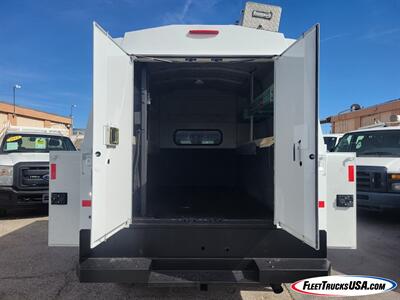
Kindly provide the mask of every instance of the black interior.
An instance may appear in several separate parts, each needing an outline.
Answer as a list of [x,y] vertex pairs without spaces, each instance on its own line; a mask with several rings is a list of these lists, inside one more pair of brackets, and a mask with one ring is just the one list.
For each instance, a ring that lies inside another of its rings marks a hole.
[[267,168],[262,167],[267,158],[267,153],[263,150],[255,156],[238,156],[235,150],[201,149],[166,149],[160,151],[159,154],[149,156],[148,167],[148,173],[147,216],[158,218],[195,218],[248,219],[257,218],[262,219],[270,216],[271,204],[267,201],[272,199],[272,186],[262,180],[269,177]]

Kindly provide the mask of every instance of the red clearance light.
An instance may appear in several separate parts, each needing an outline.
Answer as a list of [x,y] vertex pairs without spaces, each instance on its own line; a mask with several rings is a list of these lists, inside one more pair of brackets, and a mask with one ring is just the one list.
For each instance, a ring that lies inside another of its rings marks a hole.
[[318,208],[324,208],[325,206],[325,201],[318,201]]
[[50,163],[50,179],[52,180],[56,180],[56,164],[52,163],[51,165]]
[[201,29],[197,30],[189,30],[189,34],[202,35],[217,35],[219,34],[219,30],[212,30]]
[[91,200],[82,200],[82,207],[91,207]]
[[354,165],[349,165],[348,168],[348,181],[350,182],[354,182]]

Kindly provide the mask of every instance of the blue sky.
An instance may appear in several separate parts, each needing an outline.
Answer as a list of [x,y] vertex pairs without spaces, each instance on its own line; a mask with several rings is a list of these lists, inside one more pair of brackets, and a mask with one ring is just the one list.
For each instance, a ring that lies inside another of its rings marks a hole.
[[[122,36],[124,32],[142,28],[178,23],[203,24],[232,24],[238,19],[245,2],[241,0],[109,0],[88,1],[68,0],[63,1],[49,0],[0,0],[0,100],[12,102],[12,86],[17,82],[24,87],[17,91],[17,103],[39,109],[64,115],[69,114],[71,104],[77,104],[78,108],[74,112],[76,126],[85,127],[91,105],[92,67],[92,21],[96,20],[114,37]],[[280,31],[290,38],[296,38],[318,21],[321,25],[320,117],[332,115],[347,108],[354,102],[366,106],[400,97],[400,0],[346,0],[324,1],[271,0],[266,2],[283,7]]]

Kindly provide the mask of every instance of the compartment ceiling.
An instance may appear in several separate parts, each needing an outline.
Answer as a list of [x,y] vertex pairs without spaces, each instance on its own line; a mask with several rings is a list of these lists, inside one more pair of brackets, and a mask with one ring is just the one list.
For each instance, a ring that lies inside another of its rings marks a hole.
[[266,63],[172,63],[149,63],[148,66],[150,77],[151,87],[160,90],[183,88],[204,88],[236,90],[248,89],[250,80],[251,72],[255,72],[256,78],[264,76],[273,69],[273,62]]

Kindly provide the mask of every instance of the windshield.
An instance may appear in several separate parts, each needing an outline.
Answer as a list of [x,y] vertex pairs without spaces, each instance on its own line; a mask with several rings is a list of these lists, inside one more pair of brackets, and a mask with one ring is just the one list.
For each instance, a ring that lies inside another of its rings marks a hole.
[[330,137],[326,136],[328,137],[324,137],[324,143],[326,144],[327,148],[328,151],[332,151],[334,148],[336,144],[337,138],[338,137],[332,137],[332,136]]
[[45,135],[37,134],[7,134],[4,138],[1,147],[1,153],[20,152],[38,152],[61,151],[74,151],[76,150],[69,138],[62,136]]
[[400,157],[400,130],[381,130],[377,131],[358,132],[349,133],[343,136],[337,146],[334,150],[336,152],[356,152],[357,156],[375,156]]

